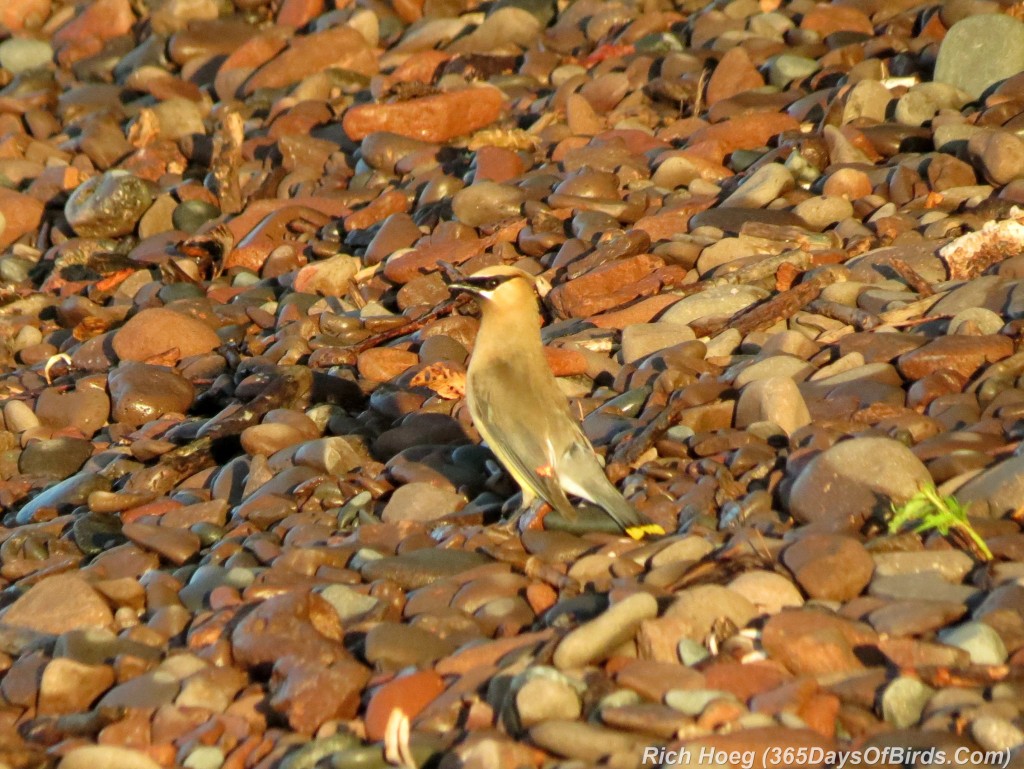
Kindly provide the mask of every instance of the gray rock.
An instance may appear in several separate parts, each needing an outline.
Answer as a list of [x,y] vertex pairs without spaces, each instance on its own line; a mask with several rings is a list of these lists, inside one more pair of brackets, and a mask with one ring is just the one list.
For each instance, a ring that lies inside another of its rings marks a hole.
[[1007,719],[991,716],[980,716],[972,721],[970,727],[972,736],[984,749],[992,751],[1009,751],[1017,749],[1024,745],[1024,732]]
[[821,67],[817,61],[811,58],[792,54],[781,54],[770,59],[768,74],[770,84],[783,89],[792,81],[805,78],[818,71]]
[[967,603],[979,593],[978,589],[965,585],[955,585],[946,581],[936,571],[888,576],[874,575],[867,591],[872,595],[891,599],[910,600],[929,600]]
[[39,475],[61,480],[67,478],[81,469],[92,453],[92,443],[87,440],[66,437],[46,440],[36,440],[29,443],[21,453],[18,460],[19,472],[28,475]]
[[622,332],[621,347],[622,363],[630,363],[635,362],[655,352],[695,338],[694,332],[686,324],[664,321],[653,323],[633,324],[625,327]]
[[459,191],[452,197],[452,210],[458,220],[465,224],[475,227],[519,215],[524,196],[523,191],[513,185],[501,184],[490,181],[479,181]]
[[660,319],[665,322],[679,324],[687,324],[704,317],[713,316],[730,315],[751,305],[769,295],[766,290],[753,286],[741,286],[722,285],[712,287],[704,291],[683,298],[668,308]]
[[909,574],[936,572],[949,582],[960,583],[969,571],[974,567],[974,563],[968,555],[958,550],[926,550],[913,552],[881,552],[871,554],[875,564],[875,574],[881,577]]
[[859,118],[866,118],[879,122],[885,122],[888,105],[893,98],[891,93],[881,82],[874,80],[861,80],[848,92],[842,115],[842,124],[847,124]]
[[947,32],[940,46],[933,79],[940,83],[946,83],[962,90],[976,99],[989,87],[1024,70],[1024,23],[1010,16],[1001,14],[973,15],[955,23]]
[[54,53],[53,49],[47,41],[20,37],[6,39],[0,46],[0,66],[16,75],[24,71],[47,65],[52,61]]
[[887,515],[891,501],[900,504],[916,494],[922,484],[932,482],[926,466],[903,444],[885,437],[861,437],[841,441],[811,460],[784,495],[791,514],[800,522],[828,522],[837,530],[858,529],[867,518],[874,514]]
[[926,705],[935,691],[916,678],[901,676],[892,681],[886,688],[881,699],[883,719],[897,729],[905,729],[917,724]]
[[811,416],[799,388],[790,377],[777,376],[752,382],[744,387],[737,402],[735,413],[735,422],[737,427],[744,428],[756,422],[768,421],[778,425],[787,434],[791,434],[811,422]]
[[[1000,315],[984,307],[975,307],[963,310],[957,313],[950,320],[947,330],[947,334],[957,334],[969,324],[983,334],[996,334],[1004,327],[1005,321]],[[1006,310],[1007,317],[1014,318],[1024,317],[1024,290],[1019,292],[1015,289],[1011,296],[1010,304]],[[1019,293],[1018,304],[1014,308],[1014,297]],[[1013,314],[1015,309],[1018,314]]]
[[359,592],[346,585],[340,584],[332,584],[319,591],[320,596],[329,602],[343,622],[368,612],[375,608],[379,602],[376,598]]
[[912,126],[919,126],[931,120],[940,109],[953,109],[958,110],[969,101],[969,96],[950,84],[938,82],[926,82],[915,85],[897,101],[894,116],[899,123]]
[[1004,643],[998,633],[990,626],[982,622],[971,621],[943,631],[938,634],[938,638],[942,643],[962,649],[970,654],[972,664],[979,665],[1000,665],[1007,661],[1008,652]]
[[769,204],[781,194],[792,189],[795,185],[795,181],[790,171],[783,165],[776,163],[769,163],[755,170],[741,185],[719,205],[723,208],[761,208]]
[[1000,517],[1017,509],[1024,498],[1024,456],[1016,456],[1005,460],[984,471],[957,490],[957,498],[964,503],[988,501],[990,512],[993,516]]

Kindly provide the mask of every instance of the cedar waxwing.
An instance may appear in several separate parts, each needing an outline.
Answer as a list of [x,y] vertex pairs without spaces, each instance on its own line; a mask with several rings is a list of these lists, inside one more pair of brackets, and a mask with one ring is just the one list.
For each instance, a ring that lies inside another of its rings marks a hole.
[[566,494],[573,494],[598,506],[632,537],[638,539],[647,534],[661,534],[665,531],[639,514],[609,481],[592,446],[570,411],[568,403],[547,363],[540,335],[541,322],[533,277],[519,269],[495,265],[449,284],[451,290],[468,292],[480,299],[481,322],[467,372],[466,395],[472,419],[487,444],[522,489],[524,508],[539,496],[568,520],[577,518]]

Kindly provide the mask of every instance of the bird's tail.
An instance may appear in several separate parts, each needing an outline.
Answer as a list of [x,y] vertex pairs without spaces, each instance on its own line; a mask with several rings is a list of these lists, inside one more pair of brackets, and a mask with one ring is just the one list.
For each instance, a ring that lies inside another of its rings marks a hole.
[[610,483],[608,489],[599,495],[593,501],[603,509],[622,529],[627,535],[636,540],[641,540],[648,536],[660,536],[666,533],[661,526],[651,521],[636,510]]

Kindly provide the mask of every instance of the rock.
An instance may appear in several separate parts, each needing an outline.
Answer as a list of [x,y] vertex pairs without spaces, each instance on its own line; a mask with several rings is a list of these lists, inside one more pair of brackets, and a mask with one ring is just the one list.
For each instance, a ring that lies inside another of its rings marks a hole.
[[500,115],[504,101],[504,95],[496,88],[484,86],[420,97],[394,103],[357,105],[349,108],[344,115],[342,124],[347,135],[354,141],[359,141],[375,131],[387,131],[410,138],[439,143],[483,128],[494,122]]
[[762,634],[762,644],[771,658],[781,663],[794,674],[814,675],[844,672],[850,673],[862,670],[863,665],[853,651],[856,646],[874,644],[876,636],[866,625],[849,621],[823,612],[802,609],[784,611],[767,619]]
[[361,34],[350,26],[340,24],[333,28],[307,35],[297,35],[292,38],[288,47],[256,71],[243,87],[243,93],[248,95],[259,89],[271,89],[282,88],[298,82],[310,75],[332,68],[351,70],[368,76],[377,73],[377,58]]
[[128,360],[118,365],[109,376],[109,387],[113,401],[112,416],[114,420],[135,427],[157,419],[166,414],[186,414],[192,404],[195,393],[191,383],[175,371],[166,368]]
[[668,308],[661,316],[660,321],[678,324],[689,324],[702,318],[731,315],[748,307],[766,297],[768,293],[763,289],[752,286],[738,286],[722,285],[709,288],[703,291],[683,298]]
[[367,580],[391,579],[406,590],[411,590],[428,585],[436,581],[491,562],[489,558],[479,553],[457,550],[446,550],[424,549],[367,562],[360,571]]
[[801,537],[783,552],[783,562],[793,574],[800,586],[811,598],[840,601],[848,601],[859,595],[870,582],[874,567],[871,556],[860,542],[850,537],[818,534],[812,534]]
[[778,574],[761,570],[746,571],[728,584],[729,589],[750,601],[763,614],[776,614],[785,608],[798,607],[804,603],[803,598],[789,579]]
[[141,217],[153,202],[153,197],[147,184],[137,177],[123,170],[110,170],[99,176],[93,177],[77,187],[65,204],[64,213],[70,225],[79,236],[96,238],[121,236],[132,233]]
[[881,701],[883,716],[886,722],[898,729],[903,729],[917,724],[926,705],[935,691],[914,677],[901,676],[890,682],[882,694]]
[[[989,87],[1024,70],[1024,23],[1010,16],[986,15],[968,16],[952,25],[942,40],[935,66],[934,81],[954,86],[975,98],[980,97]],[[992,51],[1000,51],[999,57],[991,55]]]
[[101,766],[105,769],[160,769],[160,765],[145,753],[140,751],[114,745],[86,745],[74,747],[63,756],[57,765],[58,769],[94,769]]
[[452,198],[452,210],[458,220],[472,227],[495,223],[519,215],[524,196],[523,192],[517,187],[488,181],[479,181],[458,191]]
[[581,667],[604,658],[608,653],[633,636],[642,621],[657,616],[658,610],[656,599],[646,593],[636,593],[612,605],[599,616],[570,632],[559,644],[554,653],[553,662],[556,667],[563,670]]
[[396,489],[381,514],[382,520],[386,522],[411,521],[431,521],[451,515],[463,506],[466,500],[462,495],[446,489],[437,488],[429,483],[408,483]]
[[419,671],[396,678],[376,690],[372,696],[367,706],[365,718],[367,737],[374,741],[384,739],[386,728],[393,711],[399,710],[411,721],[445,690],[444,680],[434,671]]
[[8,625],[27,628],[41,632],[57,635],[73,630],[87,628],[106,628],[113,623],[113,616],[109,607],[91,586],[81,577],[75,574],[62,574],[48,577],[35,584],[3,612],[2,621]]
[[57,429],[74,428],[90,439],[97,430],[105,424],[110,414],[110,400],[102,388],[83,386],[72,391],[62,392],[56,388],[46,388],[39,396],[36,402],[35,413],[41,424]]
[[761,208],[767,205],[785,192],[794,188],[795,182],[791,173],[785,166],[777,163],[769,163],[760,167],[741,184],[738,189],[721,202],[720,207],[725,208]]
[[956,495],[958,500],[964,503],[979,502],[987,502],[992,515],[1001,516],[1012,512],[1018,508],[1024,498],[1024,456],[1014,456],[983,471],[958,489]]
[[811,417],[803,397],[796,383],[790,377],[776,376],[751,382],[744,387],[736,404],[735,423],[738,428],[744,428],[756,422],[770,422],[776,424],[787,434],[791,434],[811,422]]
[[553,720],[573,720],[578,718],[583,710],[580,697],[575,688],[563,677],[552,675],[550,668],[532,668],[537,673],[532,675],[515,690],[515,712],[518,719],[518,726],[523,729],[528,729],[534,725]]
[[982,622],[965,622],[955,627],[944,630],[938,634],[938,638],[942,643],[965,650],[970,654],[972,664],[979,665],[1001,665],[1005,663],[1008,656],[1006,647],[999,635],[993,628]]
[[134,315],[113,336],[112,347],[121,361],[147,361],[158,357],[178,360],[209,352],[221,344],[221,340],[209,326],[194,318],[163,308],[147,308]]
[[[50,44],[46,41],[15,37],[0,43],[0,65],[15,75],[30,70],[50,64],[53,58],[54,52]],[[44,4],[49,7],[48,1]]]
[[38,440],[30,442],[21,453],[18,460],[18,468],[21,474],[47,476],[60,480],[65,479],[79,471],[92,454],[93,446],[89,441],[83,439],[59,438],[50,440]]
[[4,249],[27,234],[33,232],[38,227],[43,215],[44,209],[43,203],[29,196],[4,187],[0,187],[0,208],[3,225],[0,229],[0,248]]
[[837,531],[857,530],[870,515],[888,515],[890,504],[901,504],[917,493],[921,485],[931,483],[931,477],[926,468],[906,446],[891,439],[879,437],[858,437],[839,442],[810,461],[794,480],[787,495],[787,507],[798,521],[826,523]]
[[83,664],[72,659],[56,658],[49,662],[44,670],[40,683],[38,708],[41,715],[61,715],[88,711],[97,699],[115,683],[114,670],[109,665],[93,665]]
[[274,693],[269,703],[272,709],[285,715],[291,728],[303,734],[312,734],[326,722],[353,719],[359,708],[361,691],[370,677],[370,670],[354,660],[339,660],[326,667],[314,662],[308,662],[289,654],[281,658],[274,666],[272,685]]
[[343,296],[349,290],[349,282],[356,274],[359,268],[359,260],[343,253],[333,257],[312,263],[300,269],[294,280],[293,286],[295,291],[307,293],[315,293],[327,296]]
[[[0,8],[0,26],[5,27],[15,34],[24,30],[35,30],[41,27],[51,12],[51,0],[13,0],[5,2],[3,8]],[[11,68],[5,63],[0,63],[0,66]]]

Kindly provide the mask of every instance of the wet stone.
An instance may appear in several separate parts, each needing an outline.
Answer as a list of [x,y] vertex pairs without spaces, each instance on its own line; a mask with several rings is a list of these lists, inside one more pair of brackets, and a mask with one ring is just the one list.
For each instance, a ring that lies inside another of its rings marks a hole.
[[102,175],[89,180],[78,187],[65,204],[65,216],[78,235],[85,237],[113,237],[131,233],[139,220],[154,199],[145,181],[124,171],[108,171]]

